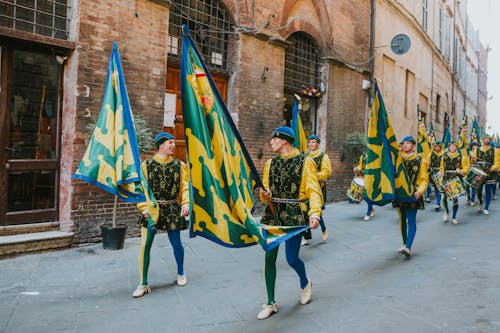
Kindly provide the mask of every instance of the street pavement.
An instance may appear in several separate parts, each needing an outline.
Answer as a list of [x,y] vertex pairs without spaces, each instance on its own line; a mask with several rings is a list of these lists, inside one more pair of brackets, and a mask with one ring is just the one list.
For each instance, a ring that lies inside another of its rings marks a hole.
[[159,234],[153,245],[149,277],[152,293],[136,300],[130,296],[138,283],[137,258],[140,238],[127,239],[123,250],[105,250],[98,244],[54,252],[26,255],[0,260],[0,333],[48,332],[276,332],[475,332],[500,332],[500,199],[492,202],[489,216],[478,214],[475,207],[465,207],[462,197],[458,225],[442,222],[442,212],[435,212],[431,203],[417,215],[417,233],[412,250],[414,254],[410,261],[397,252],[402,243],[398,226],[397,211],[390,206],[376,207],[376,217],[367,223],[362,220],[367,205],[342,202],[327,205],[325,217],[331,237],[323,243],[319,229],[314,231],[312,244],[301,249],[307,272],[313,283],[313,297],[309,305],[299,305],[300,289],[297,274],[287,265],[282,248],[278,257],[278,271],[276,293],[280,311],[266,320],[258,320],[256,316],[266,298],[263,276],[263,250],[256,246],[240,249],[225,248],[200,237],[189,239],[186,230],[182,234],[185,247],[185,267],[188,283],[184,288],[175,285],[176,267],[171,247],[165,234]]

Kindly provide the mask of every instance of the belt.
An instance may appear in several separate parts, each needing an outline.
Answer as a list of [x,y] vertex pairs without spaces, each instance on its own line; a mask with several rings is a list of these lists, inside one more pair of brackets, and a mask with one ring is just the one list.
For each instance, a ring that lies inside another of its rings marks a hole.
[[271,201],[277,203],[291,203],[298,204],[308,201],[306,200],[293,199],[281,198],[272,198]]
[[445,173],[456,173],[456,170],[445,170]]
[[177,203],[177,199],[172,199],[170,200],[158,200],[156,201],[160,204],[168,204]]

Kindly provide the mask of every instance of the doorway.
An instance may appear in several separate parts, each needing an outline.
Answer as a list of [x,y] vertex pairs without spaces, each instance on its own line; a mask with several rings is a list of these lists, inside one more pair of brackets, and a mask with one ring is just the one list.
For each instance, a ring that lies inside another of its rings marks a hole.
[[50,51],[38,50],[31,45],[27,47],[6,43],[0,43],[1,53],[0,70],[0,106],[0,144],[3,151],[0,157],[0,183],[2,187],[2,194],[0,198],[0,226],[53,221],[58,221],[58,205],[59,153],[61,117],[60,113],[62,92],[62,67]]

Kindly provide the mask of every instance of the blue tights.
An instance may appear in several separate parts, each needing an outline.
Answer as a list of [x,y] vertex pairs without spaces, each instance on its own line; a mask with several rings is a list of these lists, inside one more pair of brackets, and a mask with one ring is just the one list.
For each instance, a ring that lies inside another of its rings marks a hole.
[[[295,270],[299,277],[301,289],[305,288],[308,282],[306,274],[304,262],[299,258],[299,254],[301,239],[301,235],[297,235],[285,241],[285,251],[287,263]],[[278,246],[265,253],[265,258],[264,271],[267,294],[267,304],[271,304],[275,301],[274,296],[276,277],[276,262],[279,246]]]
[[408,247],[406,248],[411,249],[412,244],[414,240],[416,233],[416,219],[417,209],[398,207],[398,209],[400,220],[400,226],[403,243]]

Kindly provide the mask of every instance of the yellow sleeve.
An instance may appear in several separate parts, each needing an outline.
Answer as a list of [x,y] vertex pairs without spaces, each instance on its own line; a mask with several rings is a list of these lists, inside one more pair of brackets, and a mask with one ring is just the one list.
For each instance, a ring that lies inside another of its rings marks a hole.
[[[263,170],[263,176],[262,180],[263,186],[263,190],[265,190],[269,189],[269,173],[270,169],[271,159],[266,162],[266,163]],[[262,194],[260,194],[260,200],[263,202],[267,203],[268,201],[263,198]]]
[[331,167],[331,163],[329,158],[327,154],[324,154],[323,158],[321,163],[320,170],[317,174],[318,178],[319,181],[324,182],[331,176],[331,171],[332,173]]
[[181,205],[185,206],[189,206],[189,170],[188,165],[181,161],[181,165],[180,184],[180,189],[179,196],[181,200]]
[[[145,201],[137,204],[137,208],[141,213],[145,211],[146,211],[148,206],[147,201]],[[141,164],[141,168],[146,181],[148,180],[148,176],[147,171],[146,161],[143,161]]]
[[306,157],[304,164],[299,192],[300,192],[299,197],[300,200],[309,199],[309,207],[308,216],[312,216],[312,215],[320,217],[322,212],[321,208],[323,200],[321,190],[317,176],[317,167],[313,159],[309,157]]
[[420,194],[424,195],[427,189],[429,181],[428,168],[428,164],[426,159],[422,158],[419,172],[418,177],[418,186],[417,190]]
[[358,162],[358,172],[363,172],[364,168],[363,157],[363,155],[361,155]]
[[500,149],[496,148],[495,147],[494,154],[494,162],[493,166],[496,171],[500,170]]
[[467,175],[470,169],[470,158],[466,155],[462,155],[462,175]]
[[441,159],[440,157],[440,162],[439,171],[443,176],[445,172],[444,159],[444,153]]

